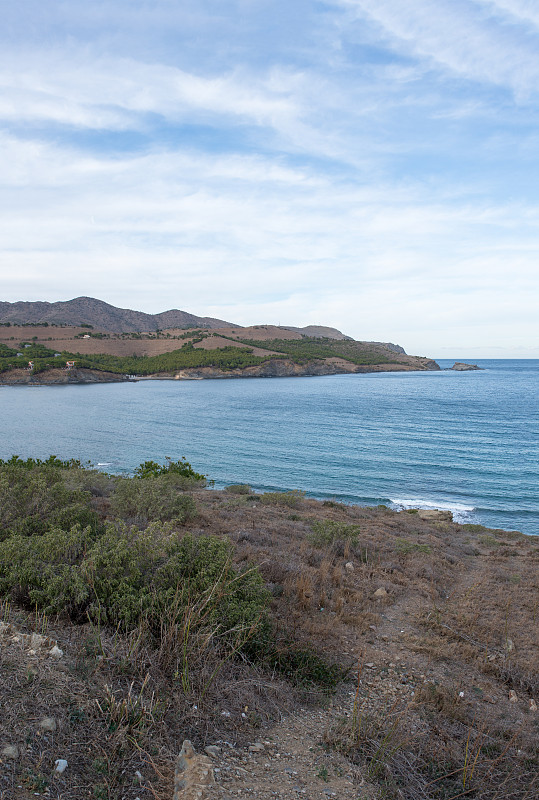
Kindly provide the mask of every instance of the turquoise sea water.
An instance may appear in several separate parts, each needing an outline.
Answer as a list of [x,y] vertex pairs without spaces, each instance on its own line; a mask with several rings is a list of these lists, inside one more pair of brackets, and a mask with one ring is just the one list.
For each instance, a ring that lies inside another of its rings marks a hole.
[[[539,360],[478,361],[484,371],[459,373],[453,371],[332,376],[327,377],[197,381],[143,381],[125,384],[43,387],[0,387],[0,410],[3,418],[0,457],[56,455],[90,460],[110,472],[132,471],[143,460],[186,457],[196,469],[215,479],[217,488],[229,483],[250,483],[256,490],[298,488],[313,496],[363,504],[387,503],[402,507],[452,508],[459,520],[539,535]],[[443,368],[454,362],[438,361]]]

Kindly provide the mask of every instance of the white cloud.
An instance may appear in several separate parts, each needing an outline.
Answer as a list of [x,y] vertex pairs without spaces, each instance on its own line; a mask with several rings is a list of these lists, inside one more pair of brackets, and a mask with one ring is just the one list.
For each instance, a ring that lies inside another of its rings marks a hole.
[[[435,6],[428,0],[412,0],[406,4],[399,0],[338,0],[339,4],[355,11],[358,17],[366,16],[376,22],[396,47],[420,58],[425,58],[452,73],[474,81],[484,82],[508,88],[524,98],[536,92],[539,76],[538,36],[527,38],[493,16],[487,16],[485,3],[469,0],[439,0]],[[519,8],[523,13],[527,4],[501,0],[495,4],[499,10],[503,7],[513,12]]]
[[[291,168],[268,158],[158,152],[121,158],[89,158],[57,146],[5,139],[0,145],[12,164],[0,201],[16,196],[0,222],[6,272],[18,277],[7,299],[21,299],[11,292],[22,282],[28,287],[27,299],[56,299],[90,293],[115,303],[155,312],[174,306],[247,324],[263,321],[302,325],[312,323],[335,325],[358,337],[400,341],[410,351],[428,352],[454,335],[456,343],[473,329],[476,342],[507,333],[517,317],[526,339],[535,320],[534,288],[539,240],[538,229],[539,209],[517,205],[477,205],[464,196],[442,200],[422,184],[359,186],[352,180],[324,177],[310,169]],[[506,269],[511,259],[510,282]]]
[[123,128],[128,125],[129,114],[157,114],[172,120],[183,120],[208,113],[245,119],[253,124],[274,127],[289,124],[299,112],[290,94],[289,84],[295,79],[281,75],[278,80],[270,74],[266,80],[235,72],[206,77],[161,64],[150,64],[127,58],[91,57],[87,52],[79,56],[75,53],[35,52],[4,53],[0,67],[0,83],[2,90],[0,113],[9,118],[17,115],[22,119],[45,119],[64,122],[77,126]]
[[477,0],[482,3],[491,8],[492,10],[501,12],[502,15],[508,14],[520,21],[531,23],[534,27],[539,28],[539,9],[536,0]]

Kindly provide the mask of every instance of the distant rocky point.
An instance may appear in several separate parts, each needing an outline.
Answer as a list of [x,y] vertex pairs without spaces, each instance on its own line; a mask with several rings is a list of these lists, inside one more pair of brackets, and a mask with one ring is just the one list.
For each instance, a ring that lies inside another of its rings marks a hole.
[[475,364],[470,364],[462,362],[456,362],[450,369],[457,371],[466,371],[481,370],[482,368]]

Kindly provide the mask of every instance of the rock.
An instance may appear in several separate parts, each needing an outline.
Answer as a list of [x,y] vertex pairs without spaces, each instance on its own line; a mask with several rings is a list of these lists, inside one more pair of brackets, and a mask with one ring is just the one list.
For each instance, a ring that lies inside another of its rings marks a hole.
[[207,756],[196,753],[190,741],[185,739],[176,763],[173,800],[195,800],[204,796],[204,788],[215,783],[215,779],[211,762]]
[[55,718],[51,717],[43,718],[39,724],[39,728],[43,731],[50,732],[55,732],[57,729],[57,724]]
[[518,697],[515,691],[516,690],[510,690],[509,695],[509,701],[514,703],[518,702]]
[[13,745],[6,745],[1,749],[1,754],[4,758],[17,759],[19,755],[19,750],[17,746]]
[[430,509],[418,509],[418,517],[425,521],[436,521],[453,522],[453,517],[452,512],[448,510]]
[[351,573],[354,572],[354,566],[353,562],[350,562],[350,561],[345,564],[345,569],[349,572]]
[[532,712],[536,712],[538,707],[537,706],[536,702],[532,697],[530,700],[529,710]]
[[249,746],[249,752],[255,753],[264,751],[265,747],[263,743],[259,742],[255,742],[254,744]]
[[451,369],[457,371],[464,371],[481,370],[482,368],[475,364],[470,364],[463,362],[455,362]]
[[375,591],[373,596],[377,598],[382,598],[387,596],[388,594],[384,587],[380,587]]
[[33,633],[30,638],[30,647],[34,650],[39,650],[47,641],[46,637],[42,636],[41,634]]
[[208,755],[213,758],[217,758],[221,752],[221,748],[217,746],[213,745],[209,745],[204,748],[204,749],[207,754]]
[[68,764],[67,760],[63,759],[57,759],[55,762],[55,771],[61,774],[65,771],[68,765]]
[[63,655],[63,651],[56,645],[54,645],[49,651],[49,656],[53,658],[60,659]]

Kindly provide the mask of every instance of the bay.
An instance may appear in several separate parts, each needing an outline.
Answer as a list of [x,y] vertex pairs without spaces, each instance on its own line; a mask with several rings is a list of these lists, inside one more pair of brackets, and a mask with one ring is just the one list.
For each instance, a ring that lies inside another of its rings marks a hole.
[[[485,369],[475,372],[414,372],[298,378],[187,381],[144,381],[129,383],[61,386],[0,388],[0,411],[3,419],[0,456],[80,458],[113,473],[132,472],[143,460],[186,457],[197,470],[215,479],[217,489],[229,483],[248,483],[257,490],[301,489],[311,496],[361,504],[386,504],[395,507],[431,507],[452,509],[458,520],[539,535],[539,360],[488,360],[476,362]],[[438,361],[443,368],[454,362]]]

